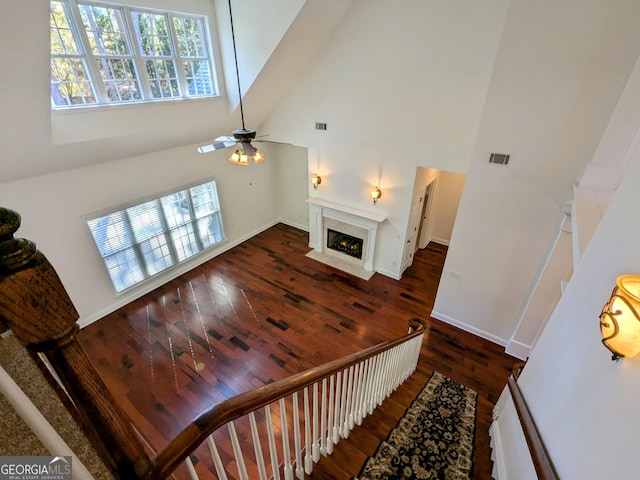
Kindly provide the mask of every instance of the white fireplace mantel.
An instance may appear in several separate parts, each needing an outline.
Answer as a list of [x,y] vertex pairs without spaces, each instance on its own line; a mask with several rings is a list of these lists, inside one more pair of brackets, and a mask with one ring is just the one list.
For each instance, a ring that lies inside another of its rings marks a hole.
[[366,245],[364,249],[363,268],[370,272],[374,271],[374,256],[378,225],[387,218],[383,215],[365,211],[339,204],[316,198],[310,198],[306,201],[310,204],[310,212],[309,247],[320,253],[326,249],[326,243],[324,223],[325,219],[328,218],[354,226],[361,228],[367,231]]

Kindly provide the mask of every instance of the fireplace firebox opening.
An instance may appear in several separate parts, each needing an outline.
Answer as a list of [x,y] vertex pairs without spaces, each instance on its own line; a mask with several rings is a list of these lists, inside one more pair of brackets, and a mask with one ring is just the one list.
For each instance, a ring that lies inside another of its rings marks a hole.
[[363,239],[358,238],[347,234],[330,229],[327,229],[327,248],[338,251],[345,254],[358,259],[362,259],[363,247]]

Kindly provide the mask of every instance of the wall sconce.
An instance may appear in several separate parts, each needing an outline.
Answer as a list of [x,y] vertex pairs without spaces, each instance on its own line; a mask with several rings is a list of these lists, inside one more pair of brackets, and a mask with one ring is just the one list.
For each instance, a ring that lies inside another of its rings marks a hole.
[[374,205],[377,204],[377,201],[380,197],[381,199],[381,189],[380,191],[379,187],[375,187],[371,192],[371,196],[373,200]]
[[321,177],[315,173],[314,173],[312,177],[311,178],[311,182],[313,185],[314,190],[317,190],[319,185],[321,184]]
[[640,275],[624,275],[617,278],[616,285],[609,300],[604,306],[600,318],[600,328],[603,336],[602,343],[612,354],[612,360],[616,361],[621,357],[632,357],[640,353]]

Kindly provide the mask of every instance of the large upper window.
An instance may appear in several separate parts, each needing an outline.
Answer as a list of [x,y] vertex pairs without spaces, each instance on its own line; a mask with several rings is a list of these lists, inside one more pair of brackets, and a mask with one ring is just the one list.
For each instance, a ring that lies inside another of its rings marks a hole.
[[117,293],[124,290],[223,241],[224,234],[215,180],[169,194],[88,220],[88,225]]
[[51,102],[54,109],[106,104],[114,104],[217,95],[212,56],[209,51],[205,17],[183,14],[154,11],[132,7],[108,5],[78,0],[51,0],[50,5],[51,69]]

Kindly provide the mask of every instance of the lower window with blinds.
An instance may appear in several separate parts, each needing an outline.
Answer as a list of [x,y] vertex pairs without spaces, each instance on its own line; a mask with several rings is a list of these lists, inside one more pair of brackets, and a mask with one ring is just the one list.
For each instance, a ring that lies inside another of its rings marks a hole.
[[116,291],[121,292],[224,241],[224,232],[215,180],[203,183],[97,217],[88,220],[87,223]]

